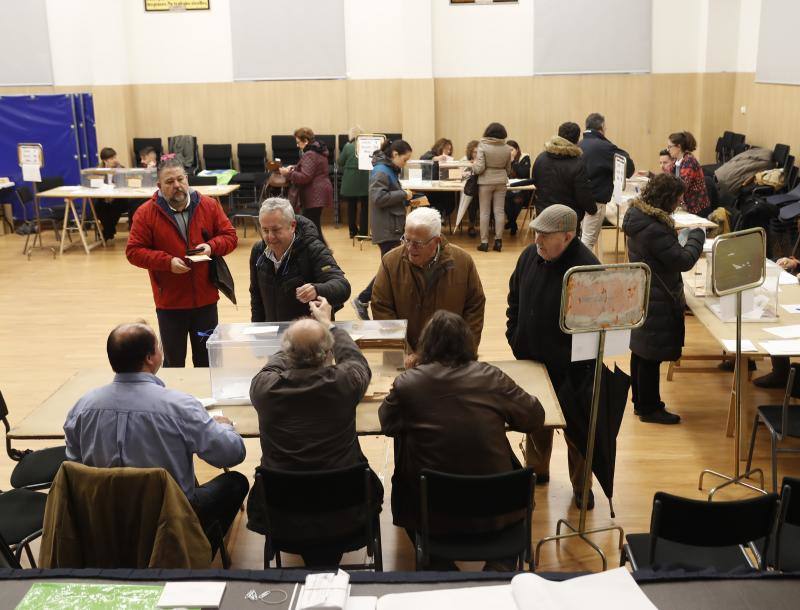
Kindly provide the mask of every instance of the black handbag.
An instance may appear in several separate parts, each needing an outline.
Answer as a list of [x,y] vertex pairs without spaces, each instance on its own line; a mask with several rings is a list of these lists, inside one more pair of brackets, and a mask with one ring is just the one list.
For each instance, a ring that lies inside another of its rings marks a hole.
[[475,197],[478,193],[478,177],[475,173],[468,178],[464,184],[463,191],[466,196]]
[[[212,284],[224,295],[235,304],[237,304],[234,282],[231,272],[226,262],[222,256],[212,256],[209,265],[209,278]],[[208,241],[209,237],[207,232],[203,229],[202,233],[204,241]]]

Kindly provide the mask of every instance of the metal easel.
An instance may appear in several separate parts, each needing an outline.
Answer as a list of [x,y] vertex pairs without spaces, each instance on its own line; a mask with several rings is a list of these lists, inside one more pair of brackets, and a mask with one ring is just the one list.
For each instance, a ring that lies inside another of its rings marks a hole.
[[[560,325],[562,332],[569,334],[595,332],[599,335],[594,377],[583,479],[582,500],[577,528],[566,519],[557,520],[556,535],[543,538],[538,542],[535,551],[535,566],[539,563],[541,547],[546,543],[576,537],[584,541],[600,555],[604,572],[607,568],[607,559],[600,547],[589,539],[587,535],[610,531],[619,531],[619,548],[622,549],[624,534],[622,526],[612,525],[587,529],[586,518],[593,463],[603,366],[606,332],[616,330],[638,329],[645,321],[649,299],[651,272],[649,267],[642,263],[581,266],[571,268],[564,277],[562,287]],[[561,534],[562,525],[572,531]]]
[[[708,500],[712,501],[713,497],[718,490],[730,485],[739,485],[762,494],[768,493],[764,490],[764,476],[761,468],[751,469],[742,473],[740,467],[741,426],[742,334],[742,293],[746,290],[763,285],[766,275],[766,237],[764,229],[759,227],[722,235],[715,241],[712,252],[712,289],[715,295],[721,297],[735,294],[736,332],[736,351],[734,373],[734,475],[726,475],[711,469],[705,469],[701,472],[698,485],[699,490],[703,490],[703,477],[708,474],[725,480],[709,491]],[[760,488],[746,481],[754,473],[760,473]]]

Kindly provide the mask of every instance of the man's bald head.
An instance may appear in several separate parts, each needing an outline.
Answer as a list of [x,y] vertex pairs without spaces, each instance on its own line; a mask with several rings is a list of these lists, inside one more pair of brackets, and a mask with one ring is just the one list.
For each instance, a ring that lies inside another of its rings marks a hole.
[[304,318],[292,323],[283,336],[282,346],[293,368],[318,368],[330,363],[334,341],[331,332],[319,322],[310,318]]
[[[160,352],[156,335],[152,328],[144,322],[122,324],[113,329],[107,338],[107,353],[112,369],[117,373],[124,373],[141,372],[145,370],[149,370],[148,359],[157,358]],[[156,370],[161,365],[159,360]]]

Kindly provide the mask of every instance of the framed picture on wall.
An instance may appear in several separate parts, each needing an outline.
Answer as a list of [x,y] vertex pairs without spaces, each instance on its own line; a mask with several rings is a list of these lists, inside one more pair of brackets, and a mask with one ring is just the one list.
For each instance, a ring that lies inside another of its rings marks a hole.
[[455,5],[464,4],[499,4],[514,3],[518,3],[518,0],[450,0],[450,3]]
[[210,10],[210,0],[144,0],[145,10],[149,12],[183,11],[188,10]]

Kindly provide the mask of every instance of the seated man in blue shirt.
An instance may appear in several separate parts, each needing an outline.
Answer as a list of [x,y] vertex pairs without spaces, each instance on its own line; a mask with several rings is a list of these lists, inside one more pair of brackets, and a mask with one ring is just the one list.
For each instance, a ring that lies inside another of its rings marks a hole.
[[241,437],[226,417],[211,417],[196,398],[178,391],[167,389],[156,375],[163,361],[163,351],[152,328],[143,323],[121,324],[111,332],[107,341],[107,352],[111,366],[116,374],[111,384],[91,390],[79,400],[69,413],[64,426],[67,458],[94,467],[161,467],[167,470],[185,493],[206,533],[214,523],[218,523],[224,536],[250,488],[247,478],[239,472],[226,472],[202,485],[197,486],[193,465],[194,453],[216,468],[233,467],[245,459],[245,447]]

